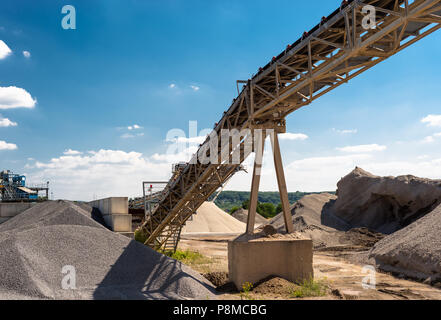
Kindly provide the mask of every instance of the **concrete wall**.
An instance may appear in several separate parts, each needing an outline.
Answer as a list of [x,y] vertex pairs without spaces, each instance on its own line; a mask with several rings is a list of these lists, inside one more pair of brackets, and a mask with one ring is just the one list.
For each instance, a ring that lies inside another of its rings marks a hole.
[[109,198],[97,200],[90,202],[90,205],[95,208],[99,209],[103,215],[118,214],[123,214],[127,215],[128,213],[128,198],[126,197],[111,197],[113,198]]
[[249,282],[253,284],[270,276],[278,276],[293,282],[300,282],[313,276],[313,247],[312,240],[293,240],[275,240],[229,241],[228,246],[229,278],[236,286],[240,290],[245,283]]
[[0,224],[5,222],[10,219],[23,212],[35,205],[37,203],[0,203]]
[[99,209],[107,226],[111,228],[113,231],[118,232],[124,233],[128,232],[132,232],[132,215],[128,214],[128,197],[113,197],[104,199],[96,200],[89,203],[93,208]]

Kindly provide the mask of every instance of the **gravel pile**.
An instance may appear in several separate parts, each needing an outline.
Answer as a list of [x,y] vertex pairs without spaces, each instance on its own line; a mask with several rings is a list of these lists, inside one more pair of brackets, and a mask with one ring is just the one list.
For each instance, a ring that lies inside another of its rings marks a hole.
[[[240,209],[234,212],[231,216],[244,223],[247,224],[248,218],[248,210],[241,208]],[[258,213],[257,212],[255,219],[255,227],[257,227],[268,224],[270,222],[269,221]]]
[[[293,219],[294,227],[295,231],[303,231],[307,228],[313,228],[330,231],[333,229],[325,225],[322,220],[322,214],[326,209],[326,207],[336,199],[336,196],[326,193],[314,194],[305,196],[301,199],[291,206],[291,212]],[[270,224],[272,225],[280,231],[284,230],[285,226],[284,221],[283,214],[281,213],[271,220]]]
[[[324,247],[334,246],[340,244],[339,239],[338,231],[335,229],[327,226],[322,223],[322,219],[323,213],[328,205],[337,198],[333,195],[324,193],[322,194],[314,194],[305,196],[291,206],[291,213],[294,226],[294,230],[313,240],[314,248],[316,249]],[[270,221],[270,225],[277,229],[278,232],[283,233],[286,231],[283,215],[284,214],[280,213]]]
[[[39,204],[8,221],[0,226],[0,299],[202,299],[213,298],[213,288],[202,276],[178,262],[160,254],[143,245],[108,230],[95,220],[101,219],[88,205],[62,201]],[[63,278],[74,273],[61,273],[65,266],[75,266],[76,280],[76,290],[62,290]]]
[[374,231],[386,234],[390,234],[407,226],[435,209],[441,202],[441,180],[430,180],[409,175],[396,177],[378,177],[360,168],[357,168],[339,181],[337,194],[338,198],[332,208],[334,215],[346,222],[353,228],[367,228]]
[[203,234],[207,235],[212,234],[240,234],[246,232],[246,224],[236,219],[218,207],[212,202],[206,202],[197,210],[197,214],[192,216],[191,220],[188,220],[182,231],[182,235]]
[[[381,235],[364,228],[355,229],[333,214],[333,207],[337,198],[336,196],[328,193],[321,194],[312,194],[304,197],[291,206],[291,212],[295,231],[305,237],[313,240],[314,249],[336,249],[340,250],[344,247],[348,248],[369,249],[378,241],[383,237]],[[281,233],[285,232],[285,227],[283,215],[279,214],[271,220],[270,224],[274,227]]]
[[382,270],[406,275],[408,277],[421,280],[429,280],[430,283],[441,282],[441,206],[438,206],[435,210],[407,227],[388,236],[376,244],[370,252],[369,259],[374,263]]

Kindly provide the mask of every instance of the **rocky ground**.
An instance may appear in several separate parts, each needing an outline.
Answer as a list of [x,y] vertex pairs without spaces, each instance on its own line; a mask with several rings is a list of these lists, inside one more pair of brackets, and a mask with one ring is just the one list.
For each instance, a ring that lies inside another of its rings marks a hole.
[[[350,300],[354,299],[367,300],[441,300],[441,289],[422,283],[398,278],[389,273],[377,272],[376,277],[377,284],[375,289],[364,289],[362,283],[367,274],[362,272],[365,265],[350,261],[349,256],[359,253],[349,250],[343,251],[315,251],[314,256],[314,273],[317,280],[322,282],[325,287],[325,295],[316,297],[306,297],[302,299],[325,299]],[[182,240],[180,244],[180,250],[196,250],[211,259],[206,263],[201,265],[192,265],[193,269],[203,274],[217,286],[222,299],[253,299],[274,300],[298,299],[291,294],[298,286],[283,279],[277,278],[268,279],[258,284],[246,295],[237,292],[233,286],[228,284],[227,277],[228,269],[227,246],[226,240],[198,239],[200,240]]]
[[[379,177],[357,168],[339,181],[336,195],[324,193],[305,196],[291,207],[291,211],[296,237],[312,238],[314,249],[314,270],[316,279],[325,279],[326,295],[314,298],[347,299],[441,299],[441,180],[431,180],[411,176],[389,177]],[[201,238],[183,240],[180,246],[184,248],[194,248],[212,258],[213,263],[204,267],[208,278],[215,276],[217,286],[221,279],[227,279],[227,244],[219,237],[215,239]],[[287,283],[284,279],[272,278],[255,285],[255,290],[249,293],[255,298],[292,298],[296,285]],[[362,285],[362,281],[366,276],[364,266],[370,266],[377,274],[377,283],[375,289],[365,290]],[[272,236],[284,237],[285,226],[282,213],[268,223],[278,234]],[[262,227],[255,232],[262,233]]]
[[121,299],[207,299],[214,298],[214,289],[209,282],[198,273],[184,265],[124,236],[115,233],[102,226],[90,206],[67,201],[48,201],[37,205],[0,225],[0,299],[54,299],[58,300]]

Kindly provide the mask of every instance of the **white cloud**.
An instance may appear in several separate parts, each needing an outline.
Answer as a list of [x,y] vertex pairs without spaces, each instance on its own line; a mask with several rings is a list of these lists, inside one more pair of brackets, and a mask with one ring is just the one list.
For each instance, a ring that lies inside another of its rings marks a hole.
[[17,149],[17,145],[12,143],[8,143],[4,141],[0,141],[0,150],[15,150]]
[[[197,146],[192,146],[188,148],[178,149],[174,152],[160,153],[147,157],[137,152],[128,152],[116,150],[107,150],[91,151],[78,155],[63,155],[54,158],[47,162],[37,162],[29,166],[31,181],[50,181],[56,198],[65,198],[75,200],[91,200],[95,195],[100,198],[112,196],[138,196],[142,194],[141,181],[154,180],[167,181],[171,174],[171,164],[189,160],[197,151]],[[332,191],[336,189],[337,182],[351,171],[358,166],[375,174],[384,176],[410,174],[423,177],[436,178],[441,177],[441,159],[430,160],[426,157],[414,158],[414,160],[391,160],[383,161],[376,158],[374,154],[364,153],[357,154],[334,155],[304,158],[285,163],[285,173],[289,191]],[[261,187],[261,191],[272,191],[277,190],[277,182],[274,169],[271,151],[268,147],[264,158]],[[248,165],[248,174],[243,172],[237,173],[226,187],[230,190],[240,190],[249,191],[251,183],[253,155],[244,162]]]
[[173,83],[169,85],[170,90],[171,89],[176,88],[176,84]]
[[367,153],[379,151],[383,151],[387,149],[387,147],[383,145],[374,144],[370,144],[370,145],[349,146],[341,148],[337,148],[337,150],[348,153]]
[[4,41],[0,40],[0,60],[4,59],[12,53],[11,49],[10,49]]
[[309,138],[306,134],[298,133],[287,133],[279,135],[279,139],[282,140],[287,140],[292,141],[299,140],[303,141],[308,139]]
[[[357,166],[362,168],[376,175],[383,176],[387,176],[412,175],[434,179],[441,177],[441,159],[436,159],[430,160],[426,157],[413,160],[391,160],[383,161],[375,157],[374,154],[347,154],[349,155],[336,156],[312,157],[288,162],[285,166],[285,171],[287,187],[290,192],[298,191],[312,191],[316,192],[325,191],[332,191],[336,190],[338,181],[349,173]],[[276,177],[272,159],[264,157],[260,191],[273,191],[278,190]],[[232,190],[249,191],[251,186],[253,168],[252,162],[247,159],[248,169],[248,174],[243,172],[237,173],[227,185],[227,190]]]
[[100,150],[96,151],[90,151],[81,155],[63,155],[54,158],[47,162],[37,162],[30,167],[29,179],[33,181],[50,181],[55,197],[74,200],[92,200],[95,194],[98,198],[114,196],[126,196],[130,197],[142,195],[141,182],[147,180],[168,180],[171,175],[171,165],[178,158],[178,162],[184,160],[186,153],[176,154],[175,157],[156,154],[151,157],[144,157],[141,153],[116,150]]
[[426,136],[421,142],[427,144],[435,142],[436,139],[440,137],[441,137],[441,132],[437,133],[436,133],[430,136]]
[[28,51],[24,51],[22,52],[24,57],[28,59],[31,57],[31,53]]
[[422,143],[433,143],[435,140],[433,136],[429,136],[425,137],[422,141]]
[[174,152],[168,152],[164,154],[161,154],[157,153],[151,156],[150,160],[155,162],[156,163],[166,163],[173,164],[181,162],[189,162],[192,158],[194,154],[198,151],[198,147],[196,146],[189,146],[191,147],[174,150],[172,151]]
[[199,86],[191,85],[190,88],[194,91],[199,91],[200,89],[200,87]]
[[[337,182],[343,177],[356,167],[372,161],[373,156],[369,154],[350,154],[352,155],[313,157],[287,162],[285,165],[285,173],[288,190],[291,192],[298,191],[335,191]],[[261,178],[261,191],[273,191],[278,190],[277,181],[271,152],[268,148],[265,153]],[[249,191],[251,186],[253,168],[251,155],[247,161],[248,173],[241,172],[236,174],[228,185],[227,189],[232,190]]]
[[131,131],[133,130],[137,130],[142,129],[142,127],[136,124],[132,125],[134,126],[128,126],[127,129]]
[[135,135],[129,134],[130,133],[126,133],[120,136],[122,137],[120,138],[127,139],[135,138]]
[[339,134],[344,134],[342,135],[350,134],[354,134],[358,133],[358,130],[356,129],[351,129],[341,130],[333,128],[333,131]]
[[427,124],[427,126],[432,127],[441,127],[441,115],[428,115],[428,116],[422,119],[421,122]]
[[297,189],[291,189],[292,190],[313,191],[332,191],[336,189],[336,185],[338,181],[352,170],[358,165],[365,163],[372,159],[372,156],[368,154],[353,154],[355,155],[337,156],[315,157],[292,161],[287,167],[286,172],[287,180],[289,181],[289,185]]
[[81,155],[82,153],[82,152],[70,149],[66,149],[68,150],[65,150],[63,154],[66,155]]
[[14,86],[8,87],[0,87],[0,109],[26,108],[34,108],[37,101],[33,99],[31,95],[25,90]]
[[2,118],[0,115],[0,127],[13,127],[18,125],[17,123],[12,121],[7,118]]
[[181,144],[200,144],[204,143],[207,138],[206,136],[198,136],[196,137],[189,137],[191,138],[183,137],[179,137],[167,140],[166,142],[176,143]]
[[126,133],[122,135],[121,134],[121,138],[125,139],[129,139],[137,137],[141,137],[144,136],[144,133],[140,133],[134,134]]

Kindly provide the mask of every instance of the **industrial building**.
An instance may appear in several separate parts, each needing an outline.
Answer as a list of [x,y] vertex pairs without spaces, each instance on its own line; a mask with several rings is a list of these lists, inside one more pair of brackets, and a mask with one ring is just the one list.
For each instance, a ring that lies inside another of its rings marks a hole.
[[[0,202],[31,202],[41,200],[49,200],[49,181],[45,184],[30,186],[26,186],[26,178],[24,175],[16,174],[8,170],[0,172]],[[44,195],[40,196],[41,191]]]

